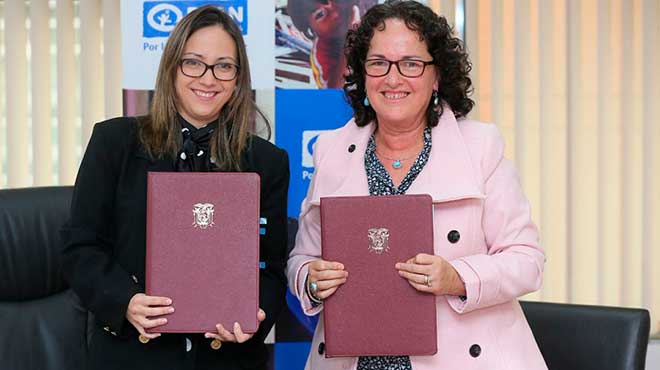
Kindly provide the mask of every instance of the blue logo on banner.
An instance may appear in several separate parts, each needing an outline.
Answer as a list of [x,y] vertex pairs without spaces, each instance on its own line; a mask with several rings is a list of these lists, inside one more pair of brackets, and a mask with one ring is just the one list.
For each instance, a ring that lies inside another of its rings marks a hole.
[[143,37],[168,37],[176,24],[186,15],[197,8],[207,4],[214,5],[223,10],[235,21],[241,30],[243,35],[247,35],[247,0],[208,0],[206,1],[181,0],[177,1],[145,1],[143,4]]
[[289,154],[291,175],[289,191],[288,217],[298,217],[301,203],[305,196],[314,171],[313,156],[313,147],[318,137],[322,132],[338,128],[344,125],[353,115],[352,108],[345,102],[343,91],[338,89],[310,90],[276,89],[276,110],[277,133],[276,144],[286,150]]

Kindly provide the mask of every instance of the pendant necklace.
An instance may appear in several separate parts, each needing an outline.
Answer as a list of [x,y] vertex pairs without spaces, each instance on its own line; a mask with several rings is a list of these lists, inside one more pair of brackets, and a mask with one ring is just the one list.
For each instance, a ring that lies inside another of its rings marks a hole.
[[420,153],[404,158],[392,158],[385,156],[377,150],[376,149],[376,153],[381,157],[388,160],[392,161],[392,168],[396,169],[400,169],[402,167],[402,163],[401,162],[410,160],[416,158],[419,154]]

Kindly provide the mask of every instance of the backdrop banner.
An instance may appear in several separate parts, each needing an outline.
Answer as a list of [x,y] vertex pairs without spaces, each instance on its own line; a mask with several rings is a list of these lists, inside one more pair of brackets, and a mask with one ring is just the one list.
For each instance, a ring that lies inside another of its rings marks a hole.
[[215,5],[227,12],[241,28],[247,47],[253,89],[272,89],[274,76],[273,56],[274,44],[274,35],[271,27],[274,22],[274,0],[260,0],[256,1],[240,0],[173,0],[169,1],[151,0],[121,0],[122,57],[123,73],[123,88],[131,90],[150,90],[154,88],[159,61],[168,36],[178,21],[194,9],[207,4]]

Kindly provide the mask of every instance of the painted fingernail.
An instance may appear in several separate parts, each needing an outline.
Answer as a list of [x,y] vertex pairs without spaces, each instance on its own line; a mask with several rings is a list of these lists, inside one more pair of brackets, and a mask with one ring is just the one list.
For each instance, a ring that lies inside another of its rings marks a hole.
[[237,321],[236,323],[235,321],[234,326],[235,329],[239,327],[239,323]]
[[168,311],[169,313],[173,313],[174,312],[174,308],[172,306]]
[[171,299],[167,299],[166,301],[166,305],[171,305],[172,304],[172,300]]

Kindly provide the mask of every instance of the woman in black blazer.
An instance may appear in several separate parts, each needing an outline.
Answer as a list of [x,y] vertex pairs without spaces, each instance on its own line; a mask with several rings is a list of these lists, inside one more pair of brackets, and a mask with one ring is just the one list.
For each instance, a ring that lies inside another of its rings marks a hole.
[[[287,153],[253,134],[256,116],[263,116],[256,107],[252,95],[246,49],[239,29],[227,15],[215,7],[205,6],[190,13],[179,22],[170,36],[161,59],[151,111],[147,117],[110,119],[95,126],[76,179],[70,219],[62,230],[64,240],[63,259],[65,277],[84,305],[95,316],[90,341],[90,369],[229,369],[264,368],[269,353],[263,342],[284,304],[286,281],[284,272],[287,234],[286,208],[289,177]],[[146,176],[148,171],[195,171],[256,172],[261,178],[261,217],[267,219],[266,233],[260,237],[260,258],[266,265],[260,272],[260,310],[256,314],[261,325],[254,335],[242,333],[240,327],[206,334],[149,334],[145,330],[165,323],[152,317],[172,312],[172,301],[167,297],[151,297],[144,294],[146,196]]]

